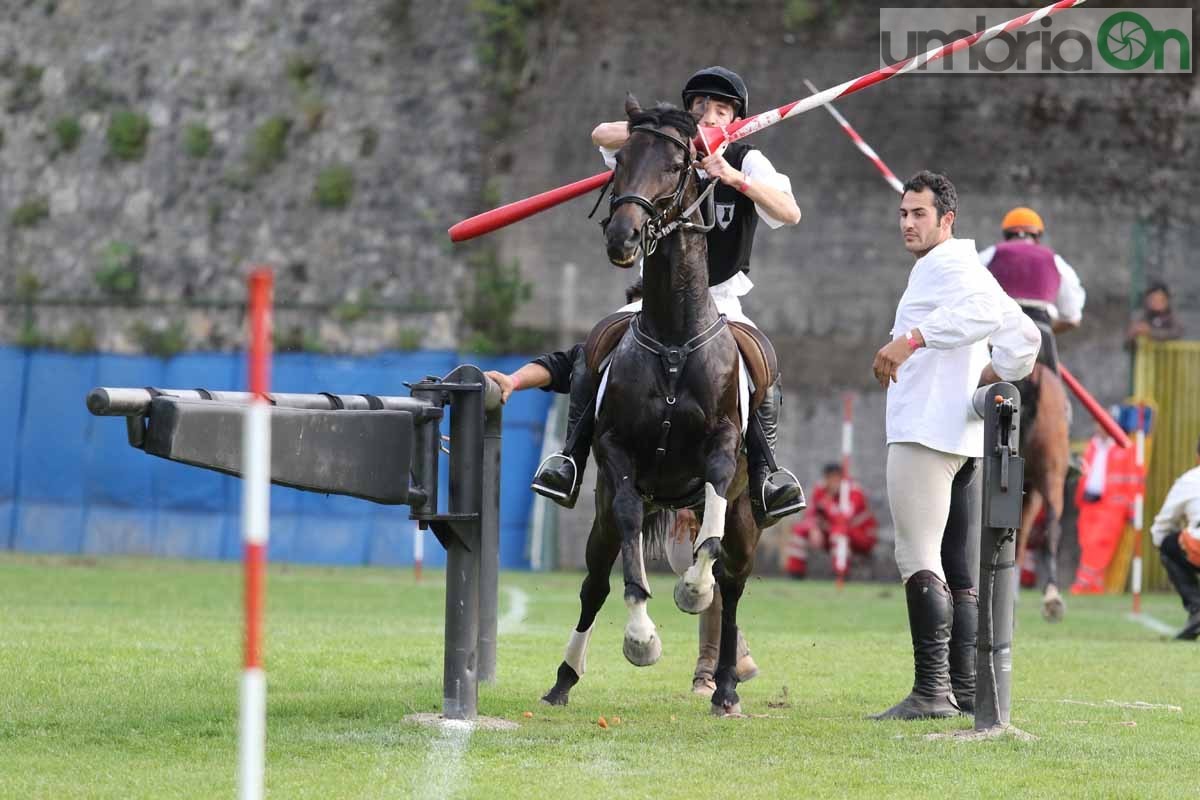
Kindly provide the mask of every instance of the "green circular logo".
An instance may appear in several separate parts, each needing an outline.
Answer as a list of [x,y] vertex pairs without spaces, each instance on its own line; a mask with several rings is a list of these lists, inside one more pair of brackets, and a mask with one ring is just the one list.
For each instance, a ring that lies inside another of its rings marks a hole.
[[1124,11],[1112,15],[1106,19],[1099,29],[1097,46],[1102,58],[1112,67],[1123,70],[1132,70],[1141,67],[1152,57],[1156,31],[1147,19],[1135,12]]

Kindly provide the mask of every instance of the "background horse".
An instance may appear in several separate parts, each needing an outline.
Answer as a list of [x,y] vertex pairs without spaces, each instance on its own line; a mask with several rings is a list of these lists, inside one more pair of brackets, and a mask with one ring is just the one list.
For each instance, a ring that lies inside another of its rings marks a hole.
[[692,141],[698,126],[691,114],[666,104],[644,112],[631,96],[625,101],[631,136],[617,155],[609,217],[604,224],[608,258],[617,266],[630,267],[643,257],[644,305],[613,352],[596,421],[593,447],[597,464],[596,513],[586,548],[587,575],[581,589],[581,612],[553,686],[542,700],[563,705],[584,670],[587,646],[597,614],[609,593],[609,574],[618,554],[621,558],[628,618],[622,651],[631,663],[643,667],[657,662],[663,649],[646,607],[650,594],[644,565],[643,532],[656,544],[664,541],[672,508],[695,508],[702,521],[690,564],[675,588],[676,605],[689,613],[700,613],[712,602],[715,581],[723,595],[721,644],[712,703],[714,714],[740,711],[735,669],[738,603],[751,570],[759,534],[747,491],[747,468],[740,421],[738,345],[708,292],[707,242],[704,234],[712,227],[691,222],[701,190]]
[[1017,564],[1023,564],[1031,529],[1038,514],[1045,506],[1045,544],[1038,552],[1043,564],[1040,572],[1043,582],[1042,612],[1047,621],[1060,621],[1065,613],[1065,604],[1058,587],[1058,553],[1061,540],[1065,485],[1070,458],[1068,402],[1064,384],[1055,372],[1044,364],[1038,363],[1029,377],[1016,384],[1021,394],[1022,411],[1021,450],[1025,460],[1025,495],[1018,541]]

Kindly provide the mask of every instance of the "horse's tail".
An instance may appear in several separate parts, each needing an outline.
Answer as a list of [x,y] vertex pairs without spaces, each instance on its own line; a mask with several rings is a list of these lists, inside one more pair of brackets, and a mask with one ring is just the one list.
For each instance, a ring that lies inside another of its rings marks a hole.
[[660,508],[651,511],[643,517],[643,557],[654,559],[666,559],[669,537],[675,533],[677,510],[666,508]]

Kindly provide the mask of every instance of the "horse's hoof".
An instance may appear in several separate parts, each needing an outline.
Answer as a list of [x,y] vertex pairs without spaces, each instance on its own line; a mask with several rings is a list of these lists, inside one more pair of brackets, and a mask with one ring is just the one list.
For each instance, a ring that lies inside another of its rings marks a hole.
[[713,599],[715,582],[704,588],[689,584],[682,577],[676,584],[674,591],[674,599],[679,610],[689,614],[699,614],[705,611],[711,604]]
[[1042,614],[1045,620],[1052,623],[1061,621],[1065,614],[1065,603],[1061,596],[1056,591],[1052,594],[1048,594],[1043,600],[1042,609]]
[[568,706],[569,692],[557,692],[553,689],[541,698],[541,703],[552,706]]
[[740,701],[736,701],[732,703],[713,703],[710,707],[710,713],[715,716],[721,717],[732,716],[741,716],[741,712]]
[[632,664],[640,667],[653,665],[661,658],[662,652],[661,640],[656,634],[647,642],[638,642],[626,636],[623,642],[623,652],[627,660]]

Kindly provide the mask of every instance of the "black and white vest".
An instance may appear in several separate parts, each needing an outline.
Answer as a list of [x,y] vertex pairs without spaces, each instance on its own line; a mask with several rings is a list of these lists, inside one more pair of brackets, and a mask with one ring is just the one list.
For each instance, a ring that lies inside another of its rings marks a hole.
[[[754,238],[759,219],[755,203],[734,187],[719,182],[714,192],[716,223],[707,236],[709,267],[709,286],[715,286],[731,278],[739,271],[748,271]],[[740,170],[746,154],[755,148],[742,142],[735,142],[728,146],[724,154],[725,160],[736,169]]]

